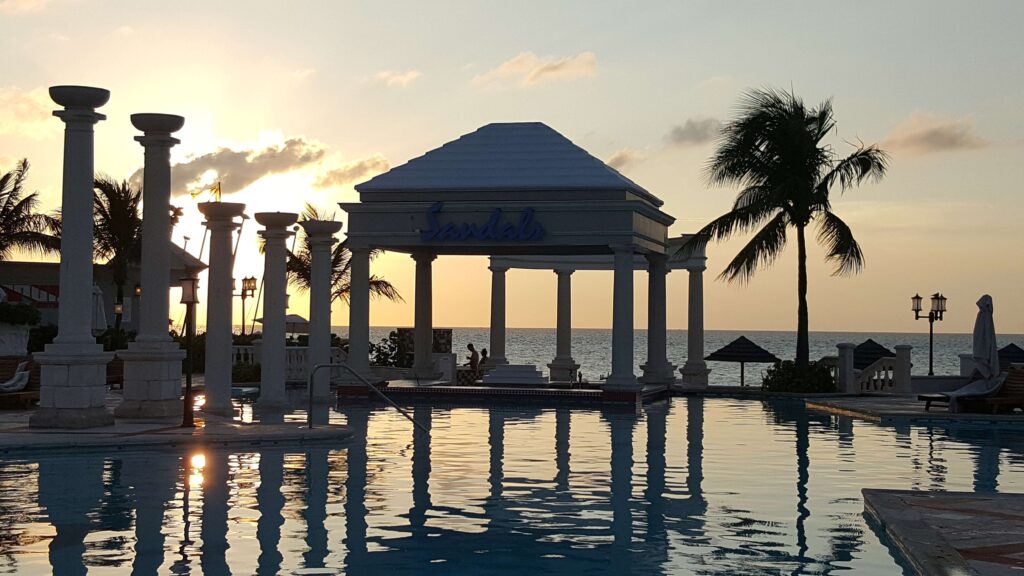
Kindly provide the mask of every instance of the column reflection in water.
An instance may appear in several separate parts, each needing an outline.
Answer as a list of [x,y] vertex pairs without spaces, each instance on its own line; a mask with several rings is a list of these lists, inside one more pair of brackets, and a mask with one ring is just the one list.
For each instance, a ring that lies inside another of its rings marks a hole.
[[348,443],[347,458],[347,477],[345,483],[345,499],[344,508],[346,528],[345,545],[347,552],[345,562],[347,572],[353,574],[360,573],[360,569],[367,568],[367,547],[366,543],[367,523],[367,509],[365,505],[365,497],[367,478],[367,430],[369,423],[369,412],[365,410],[353,410],[348,413],[347,422],[352,431],[352,437]]
[[84,562],[85,545],[84,541],[90,530],[91,524],[90,515],[100,503],[104,496],[103,481],[103,458],[97,455],[62,456],[40,460],[38,471],[38,490],[39,504],[45,511],[56,533],[49,545],[49,560],[54,574],[74,576],[87,574],[87,569]]
[[555,431],[556,471],[555,486],[559,499],[569,499],[573,496],[569,493],[570,463],[570,427],[571,413],[568,408],[558,408],[555,412]]
[[631,507],[633,452],[633,430],[638,417],[632,412],[604,412],[604,417],[609,423],[611,442],[611,477],[610,496],[612,512],[612,522],[611,529],[613,540],[611,554],[612,569],[617,572],[627,572],[631,561],[628,550],[632,537],[632,512]]
[[306,536],[305,540],[307,548],[303,555],[303,567],[308,570],[324,568],[329,551],[328,546],[328,535],[325,523],[327,515],[326,509],[328,488],[328,460],[329,448],[312,448],[306,451],[306,506],[302,513],[306,526]]
[[169,456],[149,457],[139,454],[132,454],[124,456],[121,474],[121,482],[132,489],[131,497],[135,510],[135,556],[133,562],[133,574],[156,574],[164,559],[164,548],[165,536],[162,530],[164,523],[164,511],[168,502],[173,498],[180,471],[180,460]]
[[[412,473],[413,486],[412,493],[413,500],[409,515],[413,538],[418,540],[426,537],[426,517],[431,507],[431,499],[429,485],[429,481],[431,470],[431,434],[423,432],[414,426],[411,431],[413,436]],[[416,406],[413,415],[415,420],[425,427],[428,431],[432,430],[432,411],[430,406]]]
[[231,573],[226,561],[226,553],[229,546],[227,541],[230,486],[229,457],[227,452],[211,450],[205,453],[205,465],[202,471],[202,484],[203,494],[202,517],[200,536],[202,543],[200,548],[202,573],[206,575],[226,575]]
[[665,497],[666,447],[667,416],[669,404],[666,400],[649,404],[645,408],[645,416],[647,431],[647,448],[646,461],[647,467],[645,497],[647,504],[647,516],[646,539],[649,549],[648,557],[655,552],[657,556],[646,559],[660,563],[668,560],[667,547],[667,535],[665,525],[666,501]]
[[489,411],[488,439],[489,447],[489,473],[488,477],[489,489],[489,495],[485,504],[485,513],[488,517],[487,532],[504,532],[508,529],[506,522],[507,518],[503,496],[504,471],[503,467],[504,451],[504,431],[506,418],[499,408],[492,407]]
[[279,549],[281,529],[284,520],[282,513],[284,498],[282,493],[284,454],[282,450],[277,448],[264,448],[260,454],[259,467],[260,484],[256,491],[257,504],[260,514],[257,524],[257,537],[260,547],[257,574],[278,574],[283,557]]
[[992,438],[986,438],[981,440],[981,444],[977,449],[975,457],[974,483],[973,486],[975,492],[984,493],[996,492],[998,488],[999,462],[1000,449],[992,444]]

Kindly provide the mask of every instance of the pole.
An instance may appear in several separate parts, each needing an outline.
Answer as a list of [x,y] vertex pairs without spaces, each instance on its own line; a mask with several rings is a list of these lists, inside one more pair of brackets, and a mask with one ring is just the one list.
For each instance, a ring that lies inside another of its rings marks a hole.
[[193,358],[192,349],[193,345],[194,323],[194,304],[188,302],[186,312],[186,388],[184,398],[183,420],[181,426],[184,428],[194,428],[192,386]]
[[933,365],[934,334],[934,329],[935,313],[933,312],[929,314],[929,376],[934,376]]
[[[242,315],[241,332],[241,336],[245,336],[245,328],[246,318],[245,311],[246,291],[243,286],[241,298],[242,302]],[[243,281],[244,284],[244,278]]]

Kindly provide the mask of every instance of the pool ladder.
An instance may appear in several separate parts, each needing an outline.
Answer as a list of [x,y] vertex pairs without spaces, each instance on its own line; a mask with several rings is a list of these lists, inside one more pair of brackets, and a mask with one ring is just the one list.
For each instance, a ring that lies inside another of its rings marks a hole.
[[308,394],[308,402],[307,423],[309,428],[313,429],[313,379],[318,370],[325,368],[342,368],[366,386],[393,407],[407,419],[417,428],[426,433],[430,433],[427,429],[416,421],[408,412],[399,406],[376,387],[346,364],[344,363],[325,363],[315,365],[310,372],[307,380]]

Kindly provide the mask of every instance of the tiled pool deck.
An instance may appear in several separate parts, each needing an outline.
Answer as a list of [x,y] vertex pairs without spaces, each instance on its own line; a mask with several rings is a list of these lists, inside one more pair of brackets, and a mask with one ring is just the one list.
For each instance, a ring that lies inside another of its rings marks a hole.
[[929,411],[925,411],[925,403],[911,397],[871,396],[831,396],[805,399],[807,409],[856,417],[884,424],[896,422],[922,424],[956,422],[974,424],[983,424],[988,423],[1009,426],[1024,425],[1024,414],[981,414],[951,413],[944,407],[934,407]]
[[874,519],[890,537],[901,554],[906,557],[921,575],[980,575],[989,576],[1018,575],[1024,573],[1024,494],[978,494],[962,492],[934,492],[864,489],[865,513]]

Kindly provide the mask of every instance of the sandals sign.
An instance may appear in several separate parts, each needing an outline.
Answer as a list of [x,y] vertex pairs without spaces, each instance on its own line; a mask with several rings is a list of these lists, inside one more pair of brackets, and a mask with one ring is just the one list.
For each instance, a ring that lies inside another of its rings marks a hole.
[[493,242],[529,242],[542,240],[546,233],[545,229],[534,220],[534,210],[528,207],[520,213],[517,221],[503,221],[501,208],[495,208],[486,222],[481,224],[464,222],[443,222],[441,215],[444,203],[439,201],[430,207],[427,213],[429,228],[420,232],[422,242],[457,242],[470,241]]

